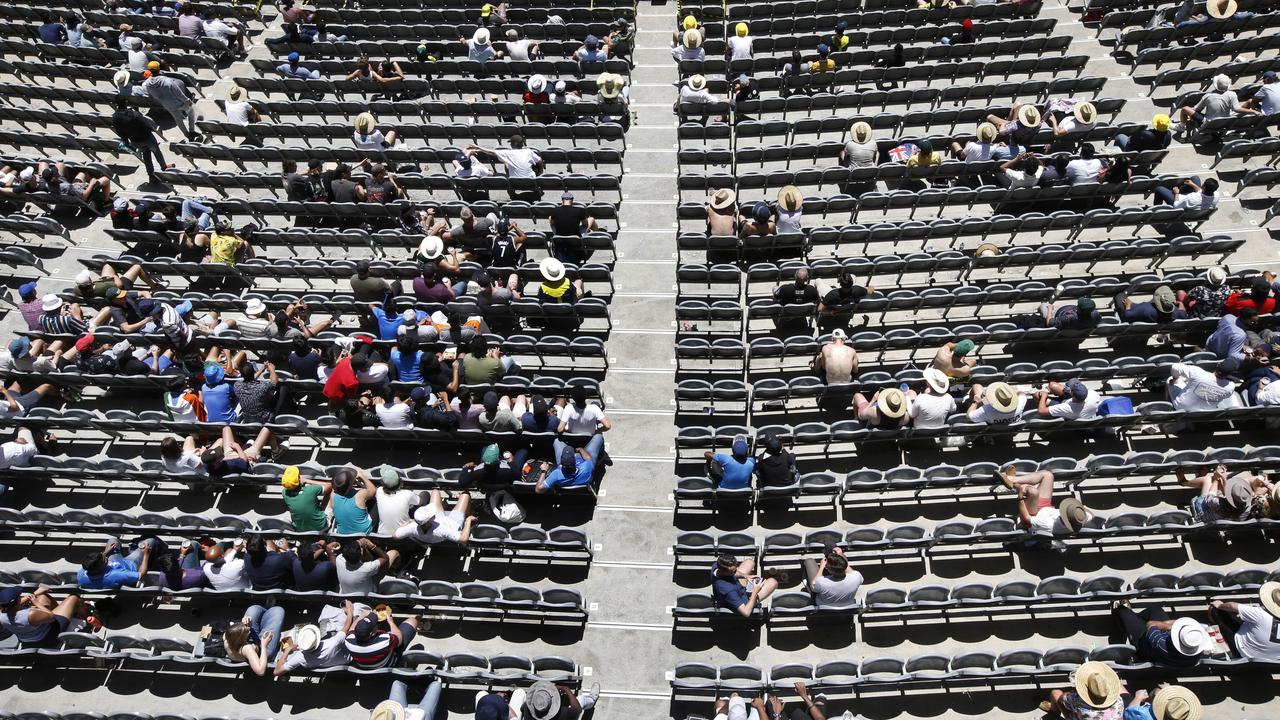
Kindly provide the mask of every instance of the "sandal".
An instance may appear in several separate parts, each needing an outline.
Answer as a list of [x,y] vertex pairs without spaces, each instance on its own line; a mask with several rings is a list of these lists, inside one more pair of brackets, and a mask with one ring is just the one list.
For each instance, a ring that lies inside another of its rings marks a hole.
[[1052,703],[1047,700],[1039,703],[1038,708],[1043,712],[1047,714],[1055,712]]

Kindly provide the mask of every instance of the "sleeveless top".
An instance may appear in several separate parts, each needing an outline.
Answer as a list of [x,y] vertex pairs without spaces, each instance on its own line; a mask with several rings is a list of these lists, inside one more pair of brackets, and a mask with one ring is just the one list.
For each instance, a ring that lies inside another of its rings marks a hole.
[[333,513],[336,523],[338,533],[367,533],[372,531],[372,523],[367,509],[359,507],[356,503],[355,494],[349,497],[333,494]]
[[26,644],[37,643],[45,639],[51,628],[55,627],[54,623],[39,625],[34,625],[30,623],[28,618],[31,608],[25,608],[15,613],[12,618],[6,613],[0,613],[0,627],[11,633],[22,643]]

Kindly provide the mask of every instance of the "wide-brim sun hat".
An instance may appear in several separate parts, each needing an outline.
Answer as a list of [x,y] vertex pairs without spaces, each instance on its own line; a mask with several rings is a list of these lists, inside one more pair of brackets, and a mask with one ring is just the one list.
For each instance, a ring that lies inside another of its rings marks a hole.
[[128,85],[131,80],[131,76],[129,70],[119,70],[113,76],[113,84],[117,87],[122,88]]
[[1012,386],[1004,382],[993,382],[986,388],[985,397],[987,403],[1000,412],[1013,412],[1018,406],[1018,393]]
[[537,94],[541,93],[545,90],[547,83],[546,77],[540,74],[536,74],[531,76],[528,82],[528,90],[532,93]]
[[1209,0],[1206,4],[1206,11],[1213,19],[1225,19],[1233,16],[1238,11],[1238,3],[1234,0]]
[[1089,661],[1084,663],[1076,670],[1074,683],[1076,694],[1089,706],[1095,708],[1109,708],[1119,699],[1122,692],[1122,684],[1114,669],[1102,662],[1096,661]]
[[1026,104],[1021,107],[1017,114],[1018,123],[1025,127],[1036,127],[1040,125],[1041,121],[1041,115],[1038,109],[1032,105]]
[[980,142],[987,143],[994,142],[998,134],[997,128],[992,123],[984,122],[978,126],[976,134],[977,138]]
[[606,99],[612,99],[616,98],[620,95],[623,85],[623,78],[618,75],[610,73],[603,73],[597,79],[597,85],[600,95]]
[[1264,609],[1275,617],[1280,618],[1280,582],[1274,581],[1270,581],[1263,584],[1259,591],[1259,600]]
[[1203,709],[1200,700],[1190,689],[1180,685],[1170,685],[1157,690],[1152,699],[1152,711],[1156,720],[1200,720],[1203,716]]
[[1088,518],[1088,514],[1083,504],[1077,498],[1066,498],[1059,503],[1059,513],[1062,523],[1072,532],[1076,532],[1080,530]]
[[906,413],[906,395],[898,388],[891,387],[881,390],[877,403],[877,407],[881,415],[890,418],[900,418]]
[[1078,103],[1073,109],[1073,113],[1077,121],[1082,124],[1091,124],[1095,122],[1097,118],[1097,111],[1095,106],[1091,102],[1087,102]]
[[539,269],[540,273],[545,280],[549,282],[558,282],[564,278],[565,274],[565,268],[562,262],[553,257],[543,258],[539,265]]
[[1189,616],[1176,619],[1170,631],[1170,640],[1180,654],[1191,657],[1200,655],[1212,646],[1212,639],[1203,625]]
[[371,714],[370,720],[403,720],[406,716],[406,711],[403,705],[396,701],[388,699],[381,702],[374,708]]
[[1226,281],[1227,275],[1226,270],[1219,266],[1215,266],[1209,268],[1206,272],[1206,278],[1209,283],[1214,286],[1220,286]]
[[478,28],[473,35],[473,42],[478,45],[487,45],[490,40],[490,33],[488,29],[484,28]]
[[699,91],[706,87],[706,80],[705,76],[698,74],[689,77],[689,85],[692,90]]
[[722,210],[731,207],[734,203],[736,198],[736,194],[734,190],[727,188],[722,188],[715,191],[711,197],[710,204],[713,209]]
[[924,378],[927,384],[931,389],[940,394],[945,393],[949,387],[949,379],[944,372],[936,368],[931,367],[924,370]]
[[266,310],[266,306],[263,300],[259,298],[252,298],[246,303],[245,311],[246,315],[255,316],[263,314]]
[[234,85],[227,90],[227,100],[233,102],[239,102],[244,100],[247,94],[246,90],[238,85]]
[[55,294],[47,294],[42,299],[41,308],[46,312],[54,311],[62,307],[63,301],[60,297]]
[[793,185],[787,185],[780,189],[777,200],[778,204],[785,210],[789,212],[794,212],[801,209],[803,205],[803,196],[799,189]]
[[858,121],[851,126],[850,133],[853,140],[858,143],[865,143],[870,140],[872,133],[872,129],[870,125],[864,121]]
[[366,112],[358,114],[354,121],[354,127],[357,132],[364,133],[370,133],[376,127],[376,121],[374,117],[371,113]]
[[559,716],[561,708],[561,693],[555,685],[548,681],[538,681],[527,690],[524,702],[524,714],[531,720],[553,720]]
[[314,650],[318,648],[322,640],[323,634],[320,628],[317,625],[311,624],[298,627],[295,631],[294,636],[294,642],[298,649],[305,652]]
[[429,260],[434,260],[440,257],[443,253],[444,246],[441,238],[437,236],[428,236],[420,243],[418,251],[421,256]]
[[693,49],[700,47],[702,43],[702,34],[696,29],[689,29],[684,32],[683,39],[683,44],[686,48]]

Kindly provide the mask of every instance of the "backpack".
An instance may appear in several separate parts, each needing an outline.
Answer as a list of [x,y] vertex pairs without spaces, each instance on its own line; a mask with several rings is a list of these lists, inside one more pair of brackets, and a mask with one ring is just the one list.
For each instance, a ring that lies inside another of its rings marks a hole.
[[526,512],[509,492],[505,490],[500,490],[488,495],[488,504],[491,514],[500,521],[506,524],[515,524],[523,522],[526,517]]

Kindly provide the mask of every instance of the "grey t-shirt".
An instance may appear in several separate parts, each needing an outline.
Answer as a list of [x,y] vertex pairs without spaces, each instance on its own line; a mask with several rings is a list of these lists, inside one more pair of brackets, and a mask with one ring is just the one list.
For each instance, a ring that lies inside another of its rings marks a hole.
[[375,559],[363,563],[354,569],[350,569],[345,559],[339,559],[336,565],[340,592],[345,595],[358,594],[362,595],[372,593],[376,588],[375,578],[380,568],[380,562]]
[[1203,96],[1194,109],[1203,114],[1206,120],[1228,117],[1234,115],[1234,108],[1239,105],[1236,93],[1232,90],[1221,93],[1211,92]]
[[848,570],[844,578],[836,580],[824,575],[816,579],[812,585],[812,593],[816,606],[840,606],[851,605],[855,603],[857,592],[864,582],[862,574],[855,570]]

